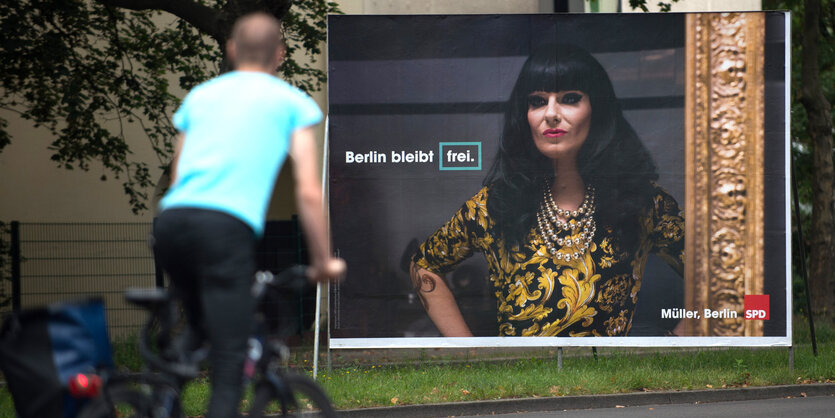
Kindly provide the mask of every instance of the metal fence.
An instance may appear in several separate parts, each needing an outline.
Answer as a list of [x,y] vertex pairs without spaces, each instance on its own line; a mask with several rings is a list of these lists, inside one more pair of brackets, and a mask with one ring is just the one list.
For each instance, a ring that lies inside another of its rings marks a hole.
[[[4,258],[0,266],[0,287],[0,295],[11,302],[0,307],[0,317],[4,317],[14,310],[41,306],[60,301],[101,296],[105,303],[111,336],[134,335],[146,318],[144,311],[126,303],[123,298],[124,290],[131,287],[152,287],[165,284],[162,272],[157,271],[148,241],[153,223],[44,223],[12,222],[0,231],[0,242],[4,243],[0,256]],[[269,222],[265,231],[265,236],[258,248],[258,269],[280,270],[290,265],[305,262],[297,219],[289,221]],[[311,302],[306,301],[304,310],[299,312],[299,324],[312,321]]]
[[135,331],[145,319],[144,312],[124,303],[123,291],[130,287],[154,287],[156,278],[153,256],[147,244],[152,223],[27,223],[11,222],[10,227],[10,252],[12,292],[12,308],[23,309],[46,305],[54,302],[100,296],[105,302],[111,332],[114,336]]
[[11,310],[13,298],[13,291],[11,265],[12,256],[10,246],[12,240],[10,226],[0,220],[0,319],[5,318],[5,313]]

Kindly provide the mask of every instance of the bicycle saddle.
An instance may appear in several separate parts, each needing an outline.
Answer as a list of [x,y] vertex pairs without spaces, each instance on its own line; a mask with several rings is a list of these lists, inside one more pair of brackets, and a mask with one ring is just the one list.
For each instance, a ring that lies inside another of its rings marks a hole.
[[158,288],[130,288],[125,291],[124,297],[127,302],[149,309],[159,305],[163,303],[167,303],[170,299],[168,291],[166,289]]

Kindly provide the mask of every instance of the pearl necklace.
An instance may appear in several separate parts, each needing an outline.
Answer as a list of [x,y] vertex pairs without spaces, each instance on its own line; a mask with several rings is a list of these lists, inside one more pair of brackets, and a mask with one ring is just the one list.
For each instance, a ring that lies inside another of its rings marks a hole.
[[[591,185],[587,186],[586,191],[582,205],[576,211],[571,211],[560,208],[553,199],[550,186],[550,182],[545,180],[543,190],[543,200],[537,213],[538,229],[550,254],[560,260],[567,260],[578,259],[586,253],[593,239],[596,230],[596,226],[593,217],[596,210],[595,199],[595,188]],[[567,248],[567,252],[560,252],[560,248]],[[571,237],[581,230],[579,236]],[[562,233],[566,237],[559,236],[558,233]],[[564,222],[561,218],[566,218]]]

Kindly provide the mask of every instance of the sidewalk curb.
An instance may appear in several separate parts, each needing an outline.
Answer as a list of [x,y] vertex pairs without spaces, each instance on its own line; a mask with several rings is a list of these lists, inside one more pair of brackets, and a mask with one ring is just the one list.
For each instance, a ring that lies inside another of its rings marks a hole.
[[587,395],[544,398],[531,398],[450,403],[354,409],[337,411],[341,417],[359,417],[368,418],[397,416],[398,418],[417,417],[442,417],[470,415],[510,414],[520,412],[555,411],[574,409],[612,408],[619,406],[631,406],[738,401],[792,397],[835,396],[835,384],[831,383],[739,388],[700,390],[669,392],[641,392],[618,394]]

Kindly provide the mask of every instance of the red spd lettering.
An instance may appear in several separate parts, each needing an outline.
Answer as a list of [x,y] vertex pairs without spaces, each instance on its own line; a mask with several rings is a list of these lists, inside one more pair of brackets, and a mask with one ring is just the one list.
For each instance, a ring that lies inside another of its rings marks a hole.
[[769,295],[744,295],[744,318],[747,320],[769,320]]

